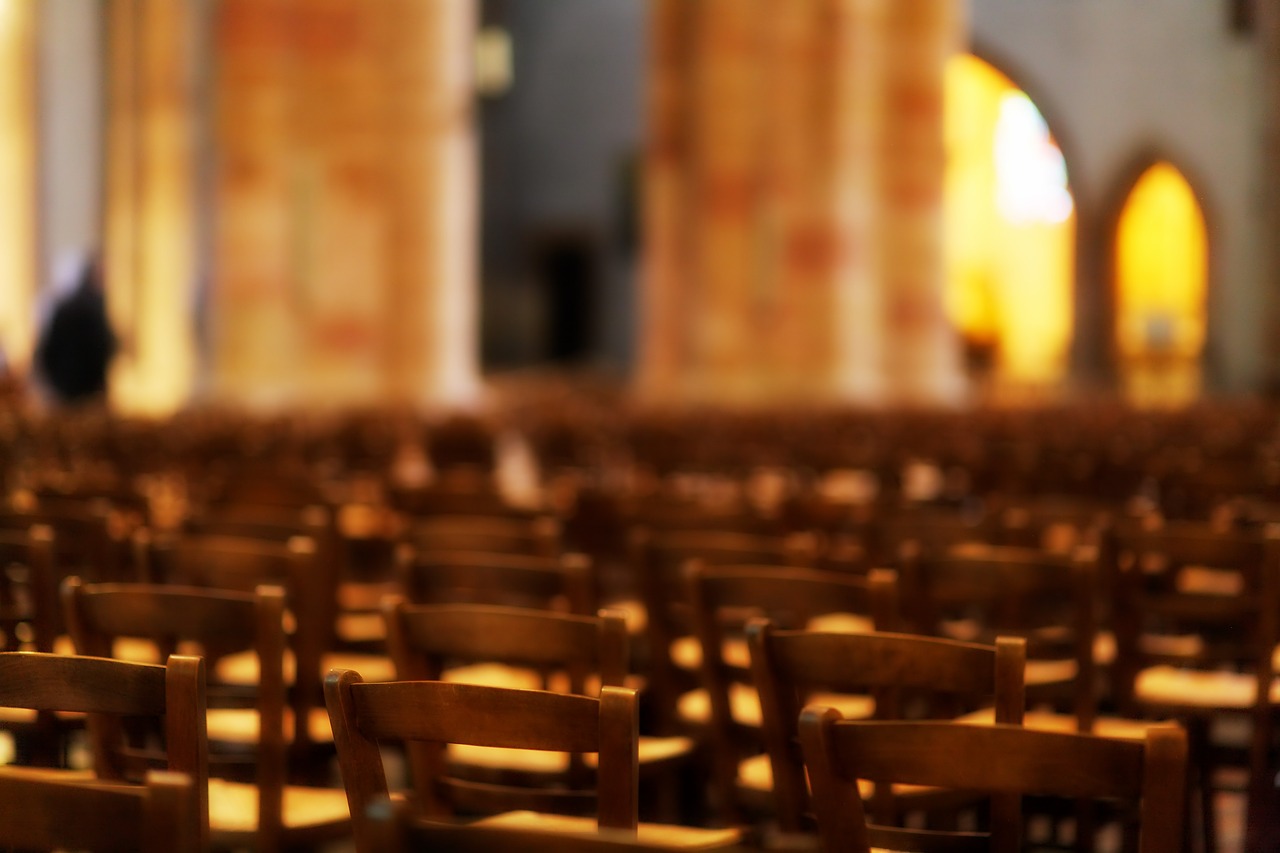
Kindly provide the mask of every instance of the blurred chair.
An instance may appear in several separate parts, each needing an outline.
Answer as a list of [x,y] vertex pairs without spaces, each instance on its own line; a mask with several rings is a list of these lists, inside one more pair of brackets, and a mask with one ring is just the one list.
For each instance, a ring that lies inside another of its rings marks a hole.
[[[389,796],[378,742],[397,739],[428,746],[427,774],[415,780],[416,814],[443,822],[459,812],[490,813],[513,809],[595,811],[595,820],[551,815],[538,823],[552,831],[596,832],[597,827],[635,832],[638,822],[637,710],[634,690],[606,686],[598,699],[574,695],[427,681],[363,683],[357,673],[336,670],[326,679],[326,700],[332,719],[341,770],[348,797],[357,850],[367,853],[380,849],[377,828],[371,821],[370,808]],[[494,784],[449,782],[442,749],[447,742],[500,748],[598,754],[596,784],[590,788],[526,788]],[[523,825],[530,820],[528,813],[517,813],[514,819]]]
[[1004,796],[1027,794],[1126,801],[1141,811],[1139,853],[1181,853],[1184,835],[1183,800],[1187,746],[1184,732],[1176,726],[1152,727],[1141,742],[1090,735],[1038,731],[1010,725],[975,726],[952,722],[890,722],[846,721],[833,709],[810,705],[800,717],[799,732],[823,849],[830,852],[869,851],[874,847],[900,851],[981,850],[1010,853],[1024,849],[1023,828],[1018,809],[992,809],[989,832],[944,833],[882,826],[867,821],[859,785],[860,780],[964,789]]
[[[892,572],[878,571],[868,578],[789,567],[769,567],[742,565],[706,566],[694,559],[687,568],[688,598],[700,651],[701,689],[679,697],[676,716],[687,726],[708,731],[712,747],[713,783],[717,812],[732,821],[743,807],[758,813],[772,811],[773,801],[761,736],[762,717],[759,697],[750,678],[750,658],[742,628],[750,617],[766,616],[792,628],[824,623],[846,631],[866,632],[895,626],[897,619],[896,578]],[[851,714],[867,715],[874,705],[870,697],[864,694],[827,697]]]
[[[933,712],[929,700],[944,697],[946,710],[958,707],[993,707],[996,722],[1021,724],[1024,707],[1025,642],[1017,638],[1000,639],[991,646],[942,639],[880,632],[857,634],[782,629],[766,619],[753,619],[747,626],[753,678],[758,688],[774,798],[780,828],[785,832],[809,832],[809,796],[798,739],[797,720],[805,704],[827,702],[824,693],[871,693],[875,719],[887,720],[926,716]],[[872,812],[886,824],[906,810],[928,811],[939,806],[952,807],[956,800],[928,788],[866,785],[859,795],[872,803]]]
[[197,650],[208,658],[216,674],[219,657],[248,650],[258,661],[258,684],[248,687],[211,681],[207,689],[213,776],[209,784],[209,808],[212,839],[219,845],[247,845],[266,851],[344,837],[350,830],[345,798],[339,789],[289,785],[287,760],[288,732],[297,722],[285,713],[284,648],[284,594],[278,587],[259,586],[253,593],[135,584],[84,585],[73,577],[65,583],[63,593],[73,637],[80,652],[108,657],[119,638],[145,638],[163,649]]
[[[180,832],[187,839],[193,831],[202,850],[208,837],[206,704],[204,663],[199,658],[171,655],[165,665],[124,662],[94,657],[76,657],[29,652],[0,652],[0,707],[28,709],[39,712],[70,712],[87,715],[92,747],[92,769],[7,766],[2,771],[13,778],[71,782],[95,780],[114,784],[142,780],[147,772],[159,769],[187,775],[192,787],[195,807],[184,810]],[[0,797],[0,808],[9,809],[8,797]],[[0,820],[1,835],[10,822]]]

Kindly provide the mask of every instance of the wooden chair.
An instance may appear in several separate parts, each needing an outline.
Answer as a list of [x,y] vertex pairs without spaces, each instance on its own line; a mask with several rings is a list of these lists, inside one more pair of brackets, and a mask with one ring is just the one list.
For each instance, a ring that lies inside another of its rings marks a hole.
[[[874,718],[888,720],[931,714],[928,700],[945,696],[944,708],[991,707],[998,723],[1021,724],[1024,707],[1025,642],[1018,638],[1001,638],[992,646],[943,639],[881,632],[858,634],[781,629],[767,619],[753,619],[747,626],[752,675],[758,689],[777,817],[781,830],[791,833],[809,831],[809,798],[796,724],[801,709],[821,692],[846,694],[869,693],[875,698]],[[905,807],[927,811],[933,806],[928,789],[895,790],[888,786],[868,787],[862,792],[881,821],[888,823]]]
[[631,582],[639,600],[610,602],[607,606],[628,611],[628,625],[641,625],[642,641],[635,667],[649,679],[644,702],[656,733],[666,734],[677,733],[683,728],[676,710],[680,696],[698,685],[700,647],[694,633],[692,615],[686,597],[685,566],[695,558],[705,565],[807,566],[813,563],[815,542],[809,537],[782,538],[712,530],[663,532],[652,532],[645,528],[633,528],[628,539]]
[[18,530],[0,530],[0,650],[17,650],[21,648],[51,653],[62,621],[58,606],[54,556],[55,538],[52,528],[46,525],[32,525]]
[[124,853],[197,853],[204,849],[200,841],[198,793],[190,775],[149,770],[142,786],[124,786],[87,780],[63,780],[28,776],[0,766],[0,845],[8,849],[69,849]]
[[350,830],[344,795],[337,789],[289,785],[286,731],[297,723],[285,714],[284,647],[284,595],[280,587],[259,587],[253,593],[138,584],[84,585],[72,577],[63,586],[67,618],[79,651],[109,657],[118,638],[146,638],[160,648],[198,649],[218,669],[216,661],[224,655],[248,651],[258,660],[258,683],[251,688],[211,680],[208,691],[210,709],[208,729],[213,747],[213,777],[208,787],[211,835],[217,844],[250,845],[264,851],[344,836]]
[[[625,688],[605,687],[599,699],[575,695],[428,681],[364,683],[356,672],[334,671],[326,678],[326,696],[348,799],[357,850],[367,853],[380,849],[377,828],[371,824],[369,809],[389,796],[378,742],[393,739],[435,746],[428,774],[416,780],[415,813],[443,822],[459,812],[484,813],[513,808],[581,812],[585,803],[594,803],[596,818],[585,823],[568,818],[549,822],[556,827],[575,826],[579,832],[594,832],[597,827],[634,832],[638,825],[638,722],[635,691]],[[596,784],[592,789],[570,788],[533,789],[499,785],[449,783],[440,756],[443,744],[459,743],[477,746],[598,754]]]
[[[0,652],[0,707],[28,709],[41,712],[69,712],[87,714],[93,745],[93,770],[86,772],[71,768],[36,768],[11,766],[3,770],[15,778],[78,782],[98,780],[119,787],[119,782],[142,779],[147,771],[162,769],[188,777],[196,803],[183,812],[183,826],[174,828],[183,838],[198,837],[202,850],[208,837],[206,704],[204,663],[198,658],[173,654],[164,665],[125,662],[95,657],[74,657],[32,652]],[[9,798],[0,794],[0,810],[8,810]],[[0,837],[11,822],[0,818]],[[27,826],[33,832],[40,830],[38,824]]]
[[[322,677],[326,651],[333,646],[335,599],[332,563],[321,558],[315,541],[307,537],[292,537],[286,544],[234,536],[152,536],[144,530],[135,539],[141,571],[148,582],[251,593],[262,585],[277,585],[285,590],[287,610],[294,624],[286,651],[284,675],[288,691],[288,709],[295,723],[289,745],[289,764],[294,773],[323,777],[332,754],[332,738],[322,700]],[[220,681],[248,686],[259,683],[257,656],[250,653],[226,656],[214,664],[218,670],[210,675]],[[248,745],[255,742],[257,735],[247,716],[242,737]]]
[[845,721],[835,709],[810,705],[800,716],[799,733],[824,851],[868,851],[874,846],[900,851],[993,851],[1009,853],[1023,849],[1023,830],[1018,810],[992,809],[989,832],[943,833],[880,826],[867,822],[858,780],[933,786],[1006,795],[1029,794],[1077,799],[1094,797],[1127,801],[1140,811],[1140,853],[1181,853],[1183,840],[1183,790],[1187,752],[1185,733],[1176,726],[1151,727],[1142,741],[1122,740],[1093,735],[1038,731],[1011,725],[973,726],[955,722]]
[[[931,555],[918,551],[904,557],[901,566],[903,600],[908,602],[908,622],[921,634],[991,644],[997,636],[1023,637],[1027,644],[1028,669],[1026,679],[1029,715],[1027,725],[1089,732],[1097,721],[1096,600],[1098,593],[1096,551],[1081,548],[1066,558],[1031,549],[973,544]],[[1118,721],[1107,721],[1115,729],[1104,733],[1123,734],[1124,726]]]
[[[789,627],[804,627],[823,617],[841,623],[842,630],[863,631],[893,627],[897,620],[896,579],[892,572],[880,571],[868,578],[789,567],[731,566],[706,566],[694,559],[687,568],[687,595],[701,652],[700,660],[701,690],[681,695],[676,711],[683,724],[708,729],[712,743],[713,786],[720,815],[733,820],[742,807],[757,812],[772,810],[773,800],[761,738],[762,715],[759,700],[750,677],[750,659],[742,629],[749,617],[768,616]],[[828,697],[851,713],[868,713],[872,704],[869,696]]]
[[[1215,849],[1217,838],[1212,794],[1217,770],[1232,751],[1244,751],[1248,774],[1247,849],[1261,849],[1280,829],[1280,820],[1272,780],[1276,772],[1270,756],[1275,702],[1280,693],[1276,685],[1273,654],[1280,636],[1280,535],[1272,528],[1261,534],[1227,533],[1200,523],[1168,523],[1154,529],[1121,528],[1115,532],[1116,576],[1120,594],[1116,607],[1117,659],[1114,688],[1122,711],[1135,716],[1175,717],[1187,727],[1197,806],[1207,851]],[[1227,750],[1212,741],[1213,722],[1232,718],[1247,721],[1251,731],[1243,750]]]
[[[601,686],[636,686],[628,674],[627,636],[622,615],[607,611],[589,617],[545,611],[477,605],[414,605],[397,596],[384,599],[389,648],[400,680],[445,680],[598,696]],[[579,780],[590,768],[590,757],[556,754],[450,748],[446,751],[454,765],[478,776],[525,773],[545,781],[557,775]],[[680,776],[694,757],[695,743],[688,737],[658,737],[642,735],[639,741],[640,778],[669,794],[680,789]],[[421,749],[410,748],[411,762],[419,765]]]

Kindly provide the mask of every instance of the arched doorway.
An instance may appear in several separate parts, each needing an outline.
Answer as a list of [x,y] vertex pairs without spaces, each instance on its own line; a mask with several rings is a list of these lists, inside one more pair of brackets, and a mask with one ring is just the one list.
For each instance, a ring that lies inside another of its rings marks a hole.
[[1205,221],[1199,201],[1185,176],[1168,161],[1157,161],[1140,174],[1127,195],[1116,222],[1114,249],[1115,350],[1118,374],[1127,397],[1138,405],[1178,405],[1192,401],[1201,391],[1202,361],[1207,329],[1208,249]]
[[948,155],[945,212],[948,311],[964,343],[969,368],[975,382],[996,393],[1039,394],[1056,387],[1065,376],[1072,333],[1075,238],[1075,211],[1063,156],[1037,106],[1009,78],[984,60],[968,54],[952,58],[946,73],[945,131]]

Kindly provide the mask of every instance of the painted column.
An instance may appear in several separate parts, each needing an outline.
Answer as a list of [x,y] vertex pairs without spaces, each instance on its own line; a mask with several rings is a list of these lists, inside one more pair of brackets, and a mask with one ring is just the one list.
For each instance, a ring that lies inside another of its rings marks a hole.
[[159,415],[173,412],[188,401],[195,371],[193,297],[196,273],[194,137],[196,116],[192,63],[193,5],[183,0],[111,0],[109,7],[109,64],[108,165],[104,265],[108,304],[121,348],[113,367],[110,391],[113,406],[125,411]]
[[0,310],[0,349],[11,366],[21,373],[29,367],[36,336],[34,310],[38,276],[37,191],[37,131],[35,105],[35,24],[36,4],[30,0],[0,0],[0,188]]
[[895,400],[926,403],[958,401],[964,391],[957,339],[946,316],[944,302],[943,192],[946,163],[943,124],[944,71],[948,58],[959,48],[963,27],[959,0],[894,0],[885,4],[881,61],[884,104],[878,154],[878,237],[883,305],[886,390]]
[[219,25],[219,184],[217,355],[222,396],[266,405],[304,400],[326,405],[359,404],[392,398],[415,403],[452,405],[469,401],[478,394],[476,322],[477,184],[472,106],[472,50],[476,16],[475,0],[223,0]]
[[385,6],[390,21],[386,109],[394,120],[389,132],[388,161],[395,177],[389,188],[392,226],[387,272],[390,282],[385,328],[390,329],[389,369],[390,393],[401,400],[425,404],[454,405],[472,403],[479,394],[478,339],[478,307],[479,203],[477,145],[473,108],[473,46],[478,17],[477,0],[389,0]]

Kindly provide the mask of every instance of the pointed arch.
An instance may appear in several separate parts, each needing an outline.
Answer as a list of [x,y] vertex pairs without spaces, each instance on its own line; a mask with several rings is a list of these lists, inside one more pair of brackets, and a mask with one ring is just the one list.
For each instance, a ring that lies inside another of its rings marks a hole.
[[1126,173],[1108,222],[1108,268],[1110,272],[1111,319],[1110,338],[1117,376],[1127,397],[1140,405],[1176,405],[1190,402],[1200,394],[1204,379],[1205,354],[1208,349],[1211,252],[1206,214],[1201,197],[1183,169],[1170,157],[1148,153]]
[[947,308],[967,347],[971,369],[988,375],[998,387],[1046,388],[1060,383],[1067,375],[1074,329],[1076,213],[1064,155],[1040,110],[1024,90],[994,64],[972,53],[955,57],[947,71],[947,140],[949,157],[946,212],[948,277]]

